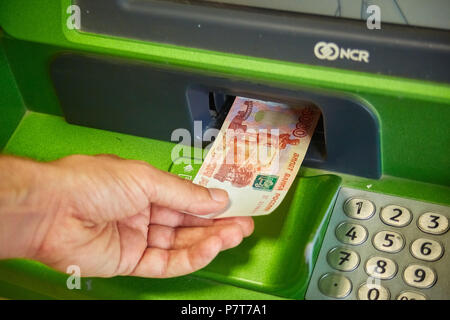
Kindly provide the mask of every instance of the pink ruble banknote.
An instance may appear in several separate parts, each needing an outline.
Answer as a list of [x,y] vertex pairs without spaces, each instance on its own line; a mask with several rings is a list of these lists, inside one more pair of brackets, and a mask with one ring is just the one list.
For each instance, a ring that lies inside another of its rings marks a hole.
[[304,158],[321,112],[311,104],[288,105],[284,104],[237,97],[227,116],[217,137],[207,155],[193,182],[209,188],[221,188],[228,192],[230,200],[228,208],[222,213],[206,216],[206,218],[219,218],[237,216],[253,216],[269,214],[279,206],[293,182]]

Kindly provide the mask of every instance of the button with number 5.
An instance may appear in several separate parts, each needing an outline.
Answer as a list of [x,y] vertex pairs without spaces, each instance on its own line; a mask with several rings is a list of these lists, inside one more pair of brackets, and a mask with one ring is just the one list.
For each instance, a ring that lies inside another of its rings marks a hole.
[[359,245],[365,242],[367,238],[368,234],[366,228],[360,225],[351,223],[343,222],[336,229],[336,236],[339,241],[346,244],[355,245]]
[[449,227],[448,220],[444,215],[432,212],[428,212],[421,215],[418,220],[418,225],[419,229],[426,233],[438,235],[443,234],[447,231]]
[[406,208],[400,206],[394,205],[388,205],[381,210],[380,217],[383,222],[388,225],[396,227],[403,227],[409,224],[411,220],[412,216],[411,212]]
[[403,277],[405,282],[410,286],[415,287],[421,289],[429,288],[433,286],[436,281],[436,275],[434,271],[430,268],[422,265],[412,264],[407,267],[404,272]]
[[344,207],[344,211],[347,216],[354,219],[359,219],[363,220],[371,218],[375,212],[375,205],[370,201],[365,199],[355,198],[350,198],[345,202]]
[[374,247],[380,251],[391,253],[396,253],[402,250],[404,246],[405,242],[403,236],[396,232],[390,231],[379,231],[373,238],[373,243]]

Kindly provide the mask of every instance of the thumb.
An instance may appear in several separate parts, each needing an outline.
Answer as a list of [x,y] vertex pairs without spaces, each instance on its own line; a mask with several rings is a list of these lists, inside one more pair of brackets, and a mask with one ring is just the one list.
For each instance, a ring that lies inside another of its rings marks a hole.
[[202,215],[221,212],[227,208],[229,201],[228,194],[225,190],[213,188],[209,189],[195,184],[190,181],[152,167],[151,174],[150,202],[168,208],[185,213]]

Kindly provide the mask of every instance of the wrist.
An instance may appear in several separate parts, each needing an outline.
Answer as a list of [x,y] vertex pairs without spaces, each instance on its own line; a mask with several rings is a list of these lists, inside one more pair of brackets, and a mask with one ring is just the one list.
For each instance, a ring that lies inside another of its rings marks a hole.
[[45,235],[45,224],[46,220],[45,213],[40,204],[33,200],[38,198],[39,186],[38,182],[45,165],[31,160],[8,156],[0,156],[0,259],[9,258],[32,258],[40,243]]

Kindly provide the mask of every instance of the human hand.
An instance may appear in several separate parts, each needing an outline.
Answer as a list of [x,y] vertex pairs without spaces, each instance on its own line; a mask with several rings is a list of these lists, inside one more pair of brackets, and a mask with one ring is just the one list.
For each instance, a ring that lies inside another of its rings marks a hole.
[[184,212],[200,215],[221,212],[228,204],[228,196],[225,191],[217,189],[207,189],[157,169],[142,161],[126,160],[110,155],[89,156],[75,155],[47,163],[33,163],[33,178],[27,179],[26,190],[21,190],[23,183],[15,183],[14,199],[6,200],[0,196],[0,218],[7,216],[8,208],[16,212],[15,219],[30,217],[22,220],[35,221],[35,225],[18,241],[27,245],[24,256],[38,260],[64,273],[69,265],[79,265],[82,276],[93,276],[108,277],[118,275],[129,275],[160,278],[179,276],[193,272],[206,266],[219,252],[236,246],[254,231],[253,220],[249,217],[242,217],[211,220],[195,217]]

